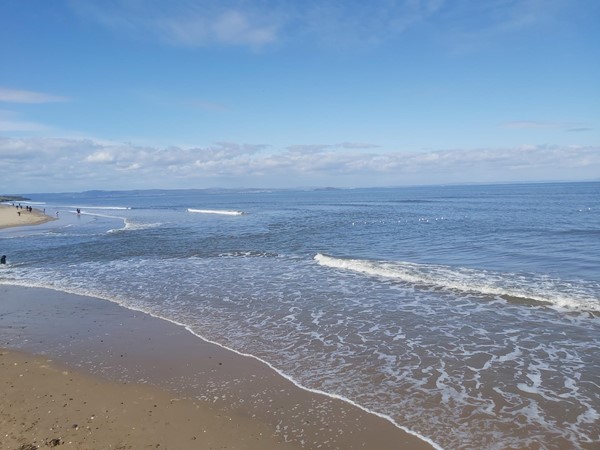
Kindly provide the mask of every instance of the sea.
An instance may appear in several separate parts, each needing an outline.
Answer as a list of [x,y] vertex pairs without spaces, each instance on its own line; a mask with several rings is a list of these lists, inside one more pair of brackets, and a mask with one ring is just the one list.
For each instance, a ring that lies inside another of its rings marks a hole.
[[429,440],[442,449],[600,449],[600,182],[411,187],[362,189],[93,191],[80,193],[25,194],[32,200],[25,203],[59,219],[39,226],[0,230],[0,252],[8,256],[8,265],[0,270],[0,283],[48,288],[98,297],[187,326],[196,335],[234,351],[260,359],[301,387],[347,400]]

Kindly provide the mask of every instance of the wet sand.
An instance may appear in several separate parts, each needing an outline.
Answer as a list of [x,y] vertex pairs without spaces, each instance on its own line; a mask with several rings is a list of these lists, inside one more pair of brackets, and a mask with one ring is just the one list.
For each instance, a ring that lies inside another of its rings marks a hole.
[[73,448],[157,448],[217,448],[428,449],[433,448],[423,441],[403,431],[384,419],[368,413],[343,401],[302,390],[258,360],[242,356],[196,337],[182,327],[146,314],[123,308],[112,302],[45,289],[0,285],[0,339],[2,371],[0,383],[9,394],[0,399],[0,447],[12,449],[34,441],[39,445],[60,438],[63,443],[72,442]]
[[43,212],[37,209],[34,209],[30,212],[25,209],[17,209],[16,207],[8,205],[0,205],[0,229],[5,228],[41,224],[55,219],[54,218],[44,214]]
[[159,448],[164,449],[206,448],[291,449],[298,447],[283,443],[264,425],[238,416],[233,423],[232,418],[215,412],[198,402],[176,397],[165,391],[138,384],[113,383],[74,371],[67,367],[43,357],[3,350],[0,354],[0,385],[3,393],[0,402],[0,448],[15,449],[63,446],[78,449],[122,448],[127,449]]

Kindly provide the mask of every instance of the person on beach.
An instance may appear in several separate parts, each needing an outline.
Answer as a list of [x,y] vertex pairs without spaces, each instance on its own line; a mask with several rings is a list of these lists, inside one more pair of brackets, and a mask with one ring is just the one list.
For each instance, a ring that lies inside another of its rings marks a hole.
[[0,264],[6,264],[6,255],[2,255],[0,258]]

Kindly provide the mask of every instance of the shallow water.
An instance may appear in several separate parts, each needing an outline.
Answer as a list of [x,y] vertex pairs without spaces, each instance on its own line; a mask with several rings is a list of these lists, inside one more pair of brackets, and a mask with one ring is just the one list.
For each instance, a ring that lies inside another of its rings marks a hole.
[[50,287],[70,292],[94,295],[188,325],[200,335],[235,350],[260,357],[303,386],[345,397],[451,449],[486,448],[589,448],[599,441],[600,397],[600,235],[600,183],[438,187],[312,191],[155,191],[30,195],[51,214],[58,210],[60,220],[36,227],[0,230],[0,245],[11,263],[0,271],[0,282]]

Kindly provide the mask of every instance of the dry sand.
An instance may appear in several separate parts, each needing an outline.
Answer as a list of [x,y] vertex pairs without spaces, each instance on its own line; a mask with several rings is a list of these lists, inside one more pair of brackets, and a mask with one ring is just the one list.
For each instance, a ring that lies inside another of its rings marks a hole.
[[0,229],[5,228],[39,224],[54,220],[54,218],[46,215],[41,211],[37,209],[34,209],[30,212],[25,209],[18,209],[14,206],[6,205],[0,205]]
[[27,449],[21,445],[51,446],[59,442],[77,449],[140,448],[198,449],[220,448],[241,449],[307,448],[336,449],[432,449],[425,442],[399,429],[386,420],[365,412],[345,402],[302,390],[257,360],[239,355],[198,338],[182,327],[142,313],[123,308],[112,302],[45,289],[27,288],[0,284],[0,346],[7,350],[1,351],[0,386],[4,395],[0,396],[0,449]]

